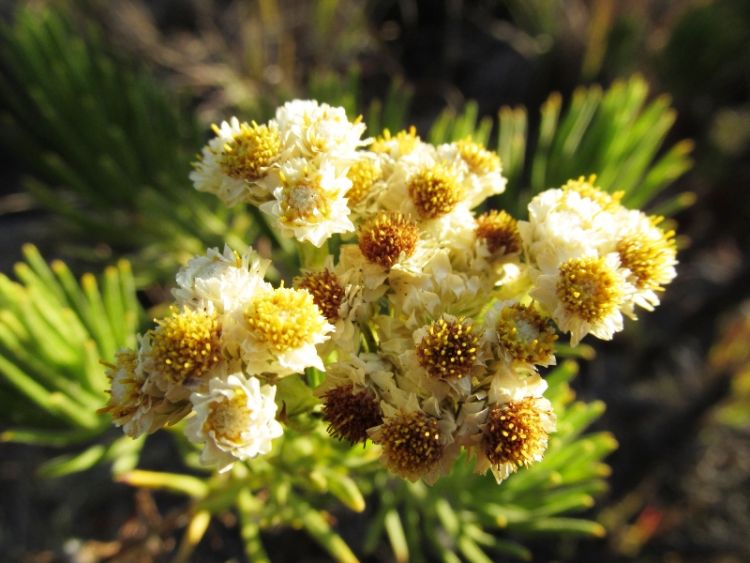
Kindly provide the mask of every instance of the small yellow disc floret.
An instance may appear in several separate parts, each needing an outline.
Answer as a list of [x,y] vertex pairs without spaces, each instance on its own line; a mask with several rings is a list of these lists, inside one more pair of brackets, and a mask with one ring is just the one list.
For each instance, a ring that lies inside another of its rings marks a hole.
[[242,442],[242,432],[252,427],[252,411],[248,408],[246,393],[238,392],[232,397],[226,397],[221,400],[213,402],[209,405],[209,411],[203,426],[203,431],[207,434],[213,432],[216,440],[227,442]]
[[261,295],[250,303],[245,311],[245,319],[248,325],[250,332],[255,339],[270,346],[275,351],[282,352],[294,349],[313,341],[315,335],[320,333],[324,330],[326,323],[325,318],[315,304],[312,296],[308,291],[282,287]]
[[425,335],[418,345],[416,350],[419,363],[431,376],[444,379],[449,378],[460,378],[468,374],[474,365],[477,355],[478,336],[474,332],[471,324],[462,322],[460,320],[450,321],[441,318],[430,324]]
[[367,158],[363,158],[352,164],[347,174],[348,179],[352,182],[352,186],[346,193],[350,207],[362,201],[370,194],[373,189],[375,182],[379,180],[381,176],[381,170],[374,160]]
[[249,181],[257,180],[265,175],[268,168],[275,162],[281,151],[281,139],[277,128],[252,122],[252,124],[242,123],[240,127],[241,131],[229,142],[224,145],[224,151],[221,156],[220,163],[223,170],[228,176]]
[[433,166],[424,168],[412,176],[408,183],[408,193],[414,204],[420,216],[424,219],[434,219],[451,212],[463,198],[464,194],[456,174],[452,167],[439,163]]
[[557,335],[551,323],[531,306],[517,303],[503,309],[498,317],[495,329],[500,347],[515,361],[533,364],[546,364],[552,361],[554,352],[554,344],[557,339]]
[[[674,231],[661,231],[661,236],[647,236],[637,233],[626,236],[617,242],[616,247],[622,266],[630,270],[634,286],[640,290],[662,290],[664,285],[668,284],[674,276],[673,267],[675,263],[676,249]],[[651,232],[659,233],[657,224],[661,221],[661,217],[650,219],[654,226]]]
[[547,447],[548,436],[543,426],[542,418],[543,414],[539,409],[534,398],[528,397],[518,401],[512,401],[503,405],[494,407],[490,411],[483,439],[484,450],[490,462],[495,466],[510,464],[517,467],[527,466],[540,459]]
[[158,321],[159,326],[151,331],[152,339],[150,354],[156,370],[164,375],[170,383],[181,384],[189,378],[201,378],[221,361],[221,327],[216,313],[185,309],[179,313]]
[[609,316],[621,303],[623,296],[622,286],[615,271],[607,265],[604,258],[588,258],[571,259],[561,264],[556,288],[558,297],[568,312],[587,322],[596,323]]

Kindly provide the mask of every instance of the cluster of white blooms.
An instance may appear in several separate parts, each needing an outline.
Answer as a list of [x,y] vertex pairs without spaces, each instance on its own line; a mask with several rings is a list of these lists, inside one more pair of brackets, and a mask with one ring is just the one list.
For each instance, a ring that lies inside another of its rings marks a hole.
[[189,262],[178,274],[173,313],[140,338],[138,350],[121,352],[109,372],[113,387],[107,410],[129,435],[151,432],[188,415],[187,437],[203,446],[203,461],[223,469],[240,460],[269,452],[271,440],[282,432],[276,417],[276,380],[315,368],[327,375],[316,391],[331,435],[354,443],[370,440],[379,445],[383,464],[401,477],[432,482],[448,470],[462,449],[475,459],[478,474],[490,470],[499,482],[518,469],[541,460],[556,422],[541,370],[555,363],[557,332],[569,333],[573,346],[587,333],[607,340],[622,327],[622,314],[633,317],[636,306],[650,310],[658,303],[658,292],[675,277],[675,234],[660,229],[660,219],[623,207],[618,196],[595,187],[595,178],[579,179],[537,195],[530,204],[528,221],[518,221],[503,210],[479,211],[489,197],[503,193],[506,184],[498,156],[470,138],[437,146],[422,141],[413,128],[363,141],[364,123],[348,120],[343,110],[312,101],[292,101],[281,107],[267,124],[241,123],[235,117],[219,126],[190,174],[197,190],[212,192],[228,204],[253,204],[269,216],[278,234],[321,249],[288,285],[275,288],[263,279],[269,263],[249,248],[240,252],[211,250]]

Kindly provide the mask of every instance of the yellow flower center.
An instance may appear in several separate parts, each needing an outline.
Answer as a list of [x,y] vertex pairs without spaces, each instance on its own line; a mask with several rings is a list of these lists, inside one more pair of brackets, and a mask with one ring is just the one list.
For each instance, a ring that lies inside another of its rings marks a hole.
[[418,237],[418,230],[415,223],[400,213],[380,213],[363,225],[359,232],[359,248],[367,260],[386,268],[392,267],[402,256],[407,257],[411,256],[415,250]]
[[367,430],[382,424],[382,413],[376,396],[369,390],[362,390],[356,393],[352,385],[348,384],[332,388],[323,395],[324,406],[323,411],[325,420],[329,423],[328,430],[329,434],[339,439],[345,439],[352,443],[365,442],[368,436]]
[[281,287],[257,297],[250,303],[245,311],[245,318],[252,336],[257,340],[270,346],[274,351],[281,352],[294,349],[313,341],[313,337],[323,331],[325,324],[325,319],[314,302],[313,297],[307,290]]
[[610,315],[619,305],[623,296],[622,288],[617,275],[606,263],[604,258],[590,258],[570,259],[561,265],[556,288],[558,297],[564,305],[566,310],[587,322],[598,322]]
[[252,124],[242,123],[240,127],[240,132],[236,134],[233,139],[224,145],[224,150],[220,159],[220,164],[224,172],[231,177],[250,181],[257,180],[264,176],[269,166],[273,164],[281,152],[281,139],[277,129],[252,122]]
[[179,384],[190,378],[201,378],[221,361],[221,326],[216,314],[186,309],[179,313],[158,321],[159,326],[151,331],[152,343],[150,354],[157,370],[173,383]]
[[408,193],[421,217],[425,219],[433,219],[446,214],[453,210],[463,197],[463,190],[453,169],[446,165],[439,163],[434,166],[422,169],[411,177],[408,184]]
[[481,175],[499,171],[501,167],[500,158],[496,153],[488,150],[480,144],[473,141],[469,138],[455,142],[455,144],[460,156],[468,166],[470,171],[474,174]]
[[327,319],[334,321],[339,318],[339,309],[343,300],[346,292],[339,282],[337,276],[332,272],[328,270],[322,270],[324,271],[307,273],[299,280],[298,287],[308,291],[312,296],[315,304]]
[[245,393],[238,390],[231,398],[223,397],[209,404],[209,411],[202,428],[205,434],[212,432],[218,440],[232,442],[242,442],[242,432],[249,429],[252,423],[252,412],[247,405],[247,397]]
[[515,361],[537,364],[550,362],[557,336],[551,323],[532,307],[520,304],[515,304],[502,309],[496,324],[496,332],[500,346]]
[[375,160],[367,158],[362,158],[354,163],[348,171],[347,176],[352,183],[352,186],[347,193],[349,205],[353,206],[364,200],[368,194],[370,194],[376,181],[380,179],[381,175],[381,171]]
[[522,243],[520,233],[518,229],[517,221],[505,211],[501,211],[491,210],[477,217],[477,223],[476,234],[479,239],[485,240],[488,250],[493,254],[497,254],[502,256],[516,254],[520,252]]
[[673,231],[664,232],[661,238],[652,238],[635,234],[625,237],[617,242],[616,249],[620,257],[622,266],[630,270],[634,285],[641,290],[662,290],[662,285],[671,282],[672,274],[668,269],[675,262],[676,249]]
[[621,202],[624,192],[619,191],[611,194],[595,186],[596,179],[596,175],[591,175],[587,178],[582,176],[575,180],[570,180],[563,186],[563,190],[576,192],[582,197],[592,200],[600,206],[602,210],[613,211],[621,207]]
[[378,443],[382,445],[383,451],[383,461],[390,470],[397,474],[410,478],[414,478],[426,472],[441,459],[443,452],[437,419],[420,412],[400,414],[386,422],[381,429]]
[[418,345],[416,350],[419,363],[431,376],[438,378],[460,378],[468,374],[474,365],[477,354],[478,337],[473,331],[471,324],[458,321],[447,321],[443,319],[439,319],[430,324],[424,337]]
[[293,224],[299,222],[315,222],[325,220],[330,216],[331,208],[329,199],[317,180],[313,179],[309,182],[293,185],[288,185],[283,188],[281,204],[281,221],[286,224]]
[[378,153],[385,153],[397,156],[403,156],[410,153],[417,147],[420,142],[420,137],[417,135],[415,126],[410,126],[408,130],[402,130],[397,132],[394,137],[389,130],[385,129],[381,136],[377,137],[370,147],[370,151]]
[[540,459],[547,447],[548,433],[543,429],[542,418],[543,412],[539,409],[534,398],[529,397],[518,401],[512,401],[501,406],[497,406],[491,409],[489,415],[483,438],[483,445],[485,453],[492,464],[498,466],[505,464],[511,464],[517,467],[527,466]]

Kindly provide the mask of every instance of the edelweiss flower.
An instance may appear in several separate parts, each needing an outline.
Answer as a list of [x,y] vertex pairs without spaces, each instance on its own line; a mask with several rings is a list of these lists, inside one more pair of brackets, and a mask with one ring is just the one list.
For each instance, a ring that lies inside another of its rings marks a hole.
[[392,403],[382,401],[381,406],[384,415],[383,424],[369,430],[370,439],[381,446],[381,462],[392,472],[411,481],[422,479],[428,484],[432,484],[442,475],[449,471],[460,450],[454,438],[457,427],[456,420],[451,412],[441,407],[437,399],[429,398],[420,402],[414,394],[401,392],[394,399]]
[[203,149],[200,159],[194,165],[190,178],[197,190],[215,194],[229,206],[244,202],[256,204],[269,199],[271,191],[278,181],[274,173],[274,166],[281,156],[282,140],[276,124],[271,122],[267,125],[249,124],[232,117],[229,122],[223,121],[220,127],[213,125],[215,136]]
[[355,159],[351,164],[346,175],[351,182],[351,187],[346,194],[349,206],[355,216],[360,217],[365,217],[373,214],[377,208],[377,200],[385,187],[384,164],[383,166],[384,157],[369,151],[358,151]]
[[400,130],[393,136],[389,129],[385,129],[381,135],[374,139],[369,148],[372,152],[379,154],[386,155],[392,159],[396,160],[416,152],[433,150],[431,145],[423,142],[416,132],[416,128],[412,126],[407,130]]
[[323,362],[317,352],[316,345],[323,343],[334,328],[326,319],[314,302],[312,295],[307,290],[282,287],[260,293],[251,300],[243,310],[236,312],[228,323],[226,340],[236,343],[247,372],[253,375],[271,373],[281,376],[303,372],[308,366],[324,370]]
[[124,349],[116,353],[115,364],[106,364],[107,368],[106,374],[110,381],[109,398],[108,404],[97,412],[111,414],[114,425],[122,427],[125,434],[134,438],[146,433],[152,433],[167,424],[176,422],[185,416],[189,410],[189,402],[170,402],[162,395],[146,392],[147,378],[138,361],[138,355],[134,350]]
[[557,267],[562,260],[560,256],[585,255],[597,254],[599,250],[616,239],[617,223],[616,215],[622,208],[615,197],[594,187],[590,181],[581,180],[568,182],[562,189],[550,189],[536,196],[529,204],[529,221],[518,221],[518,226],[529,261],[540,269],[545,270]]
[[571,345],[575,346],[585,335],[590,333],[598,338],[608,340],[623,327],[622,312],[632,315],[632,309],[628,306],[634,289],[627,279],[628,271],[621,269],[618,255],[614,252],[603,257],[589,256],[569,259],[561,263],[559,267],[538,276],[535,281],[536,285],[531,294],[549,313],[560,329],[571,334]]
[[422,222],[431,221],[449,214],[465,199],[466,193],[464,177],[467,172],[466,165],[461,161],[447,163],[439,160],[435,154],[424,153],[403,158],[396,162],[380,204],[387,209],[407,214]]
[[305,159],[295,159],[282,164],[280,173],[282,185],[273,191],[274,200],[260,205],[260,209],[272,217],[284,235],[302,241],[307,241],[318,247],[334,234],[354,231],[354,226],[349,218],[350,212],[345,196],[351,185],[351,181],[346,177],[345,172],[339,173],[330,162],[323,162],[319,168],[312,167]]
[[658,292],[662,292],[665,286],[671,282],[676,275],[676,248],[673,231],[665,231],[660,228],[661,217],[650,217],[637,210],[628,210],[618,214],[618,231],[616,242],[607,249],[618,253],[622,267],[629,271],[628,281],[634,286],[635,290],[632,297],[634,304],[650,311],[659,303]]
[[468,170],[464,178],[466,189],[465,201],[468,207],[473,208],[479,205],[490,196],[497,195],[504,192],[507,181],[502,175],[502,168],[500,160],[496,153],[487,149],[469,137],[453,143],[441,145],[436,149],[441,160],[448,163],[459,161],[463,162]]
[[548,435],[556,430],[556,418],[549,401],[542,396],[547,384],[536,373],[525,379],[511,373],[507,373],[494,377],[489,400],[491,405],[482,432],[481,444],[476,452],[477,458],[475,472],[481,474],[490,469],[499,483],[518,469],[542,460],[548,441]]
[[208,249],[205,255],[193,258],[177,273],[176,280],[179,287],[172,291],[178,306],[185,306],[195,309],[206,309],[210,304],[219,314],[228,313],[245,304],[259,291],[270,289],[271,285],[262,280],[271,261],[260,258],[250,246],[238,254],[226,245],[222,254],[216,248]]
[[549,319],[545,317],[531,304],[499,302],[488,311],[485,317],[485,340],[491,344],[497,352],[497,356],[509,365],[515,363],[548,366],[556,363],[554,352],[554,345],[557,338],[556,332]]
[[207,380],[212,377],[222,361],[222,351],[221,338],[222,326],[217,315],[212,311],[205,311],[185,309],[158,321],[158,326],[147,333],[141,341],[140,353],[143,363],[143,368],[149,375],[149,382],[153,384],[170,400],[174,401],[187,399],[191,392],[197,387],[205,386]]
[[422,399],[435,398],[441,402],[448,398],[457,401],[462,400],[471,394],[472,377],[483,371],[484,354],[480,344],[479,334],[475,330],[471,321],[454,317],[450,315],[444,315],[411,333],[407,326],[403,326],[401,332],[407,337],[400,337],[391,330],[382,332],[381,350],[394,359],[394,364],[398,366],[400,373],[399,384],[404,390],[414,393]]
[[189,439],[204,446],[200,457],[203,464],[216,466],[220,473],[230,469],[234,462],[266,454],[272,449],[272,440],[283,435],[283,429],[275,418],[277,407],[274,401],[276,390],[274,385],[261,385],[258,379],[254,377],[247,378],[243,373],[235,373],[223,378],[215,378],[210,381],[208,391],[204,393],[193,393],[190,398],[197,416],[190,419],[185,430]]
[[352,123],[348,119],[343,107],[334,107],[311,100],[292,100],[277,109],[275,118],[284,142],[284,160],[300,157],[311,159],[324,155],[337,159],[348,161],[354,158],[354,154],[358,147],[366,143],[360,139],[366,128],[360,117]]

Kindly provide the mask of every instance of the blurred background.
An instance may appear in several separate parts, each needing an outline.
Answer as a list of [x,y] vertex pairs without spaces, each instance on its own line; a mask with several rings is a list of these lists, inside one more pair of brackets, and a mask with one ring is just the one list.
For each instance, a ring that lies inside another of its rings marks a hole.
[[[208,124],[234,114],[261,122],[283,101],[299,96],[335,101],[364,116],[375,130],[392,121],[415,125],[423,137],[465,111],[502,143],[501,106],[511,124],[512,108],[527,107],[528,145],[520,146],[528,161],[544,130],[540,110],[559,91],[564,109],[582,85],[595,93],[628,83],[652,109],[639,123],[658,137],[653,155],[676,154],[663,181],[668,187],[648,203],[647,210],[667,214],[676,226],[680,248],[678,277],[665,294],[661,307],[609,343],[592,342],[574,387],[579,398],[604,400],[608,409],[596,426],[614,433],[620,446],[608,459],[610,487],[591,511],[607,530],[606,538],[540,542],[531,546],[538,561],[750,561],[750,151],[750,3],[744,0],[482,0],[293,1],[84,0],[76,2],[4,2],[0,8],[3,24],[0,153],[0,267],[9,276],[25,242],[33,242],[48,258],[63,257],[77,273],[128,255],[138,279],[142,302],[158,303],[178,262],[205,245],[254,235],[244,214],[208,206],[202,194],[192,193],[187,177],[189,162],[207,137]],[[46,448],[0,442],[0,547],[4,560],[38,562],[65,560],[104,561],[107,547],[129,525],[130,533],[161,524],[170,505],[112,483],[105,469],[51,481],[30,478],[51,452]],[[209,529],[207,560],[226,560],[241,551],[230,521],[227,528]],[[114,123],[130,125],[121,108],[134,102],[165,108],[158,119],[94,140]],[[157,466],[172,451],[169,441],[148,450],[142,466]],[[533,171],[523,161],[511,171],[519,185],[533,183]],[[127,99],[117,80],[143,82],[137,101]],[[164,147],[151,162],[140,160],[137,142]],[[83,64],[91,47],[107,59],[92,70]],[[63,27],[41,15],[49,6],[62,16]],[[56,38],[52,45],[39,45],[40,25]],[[192,211],[173,212],[169,200],[181,199]],[[270,537],[269,552],[288,537]]]

